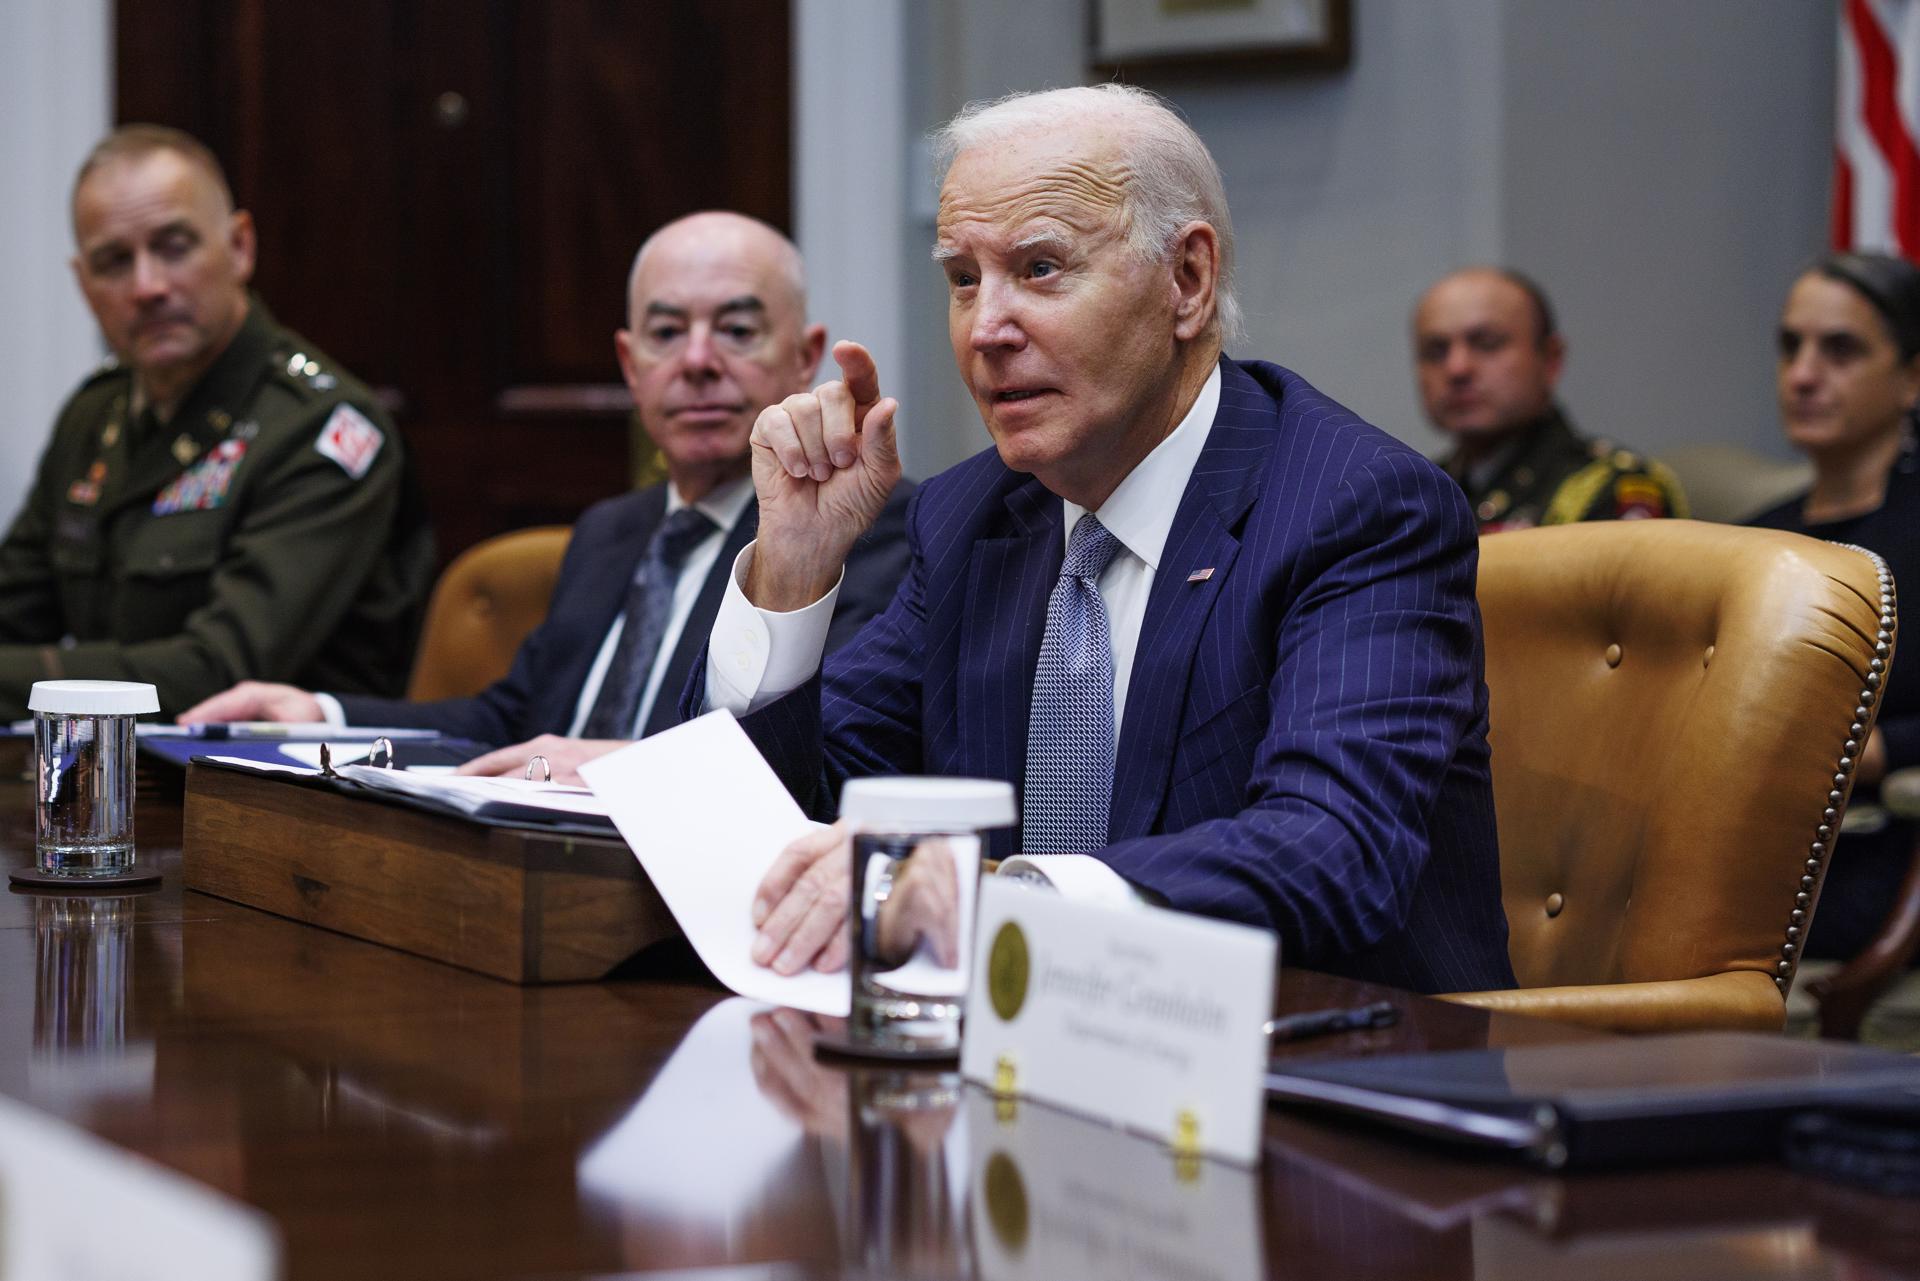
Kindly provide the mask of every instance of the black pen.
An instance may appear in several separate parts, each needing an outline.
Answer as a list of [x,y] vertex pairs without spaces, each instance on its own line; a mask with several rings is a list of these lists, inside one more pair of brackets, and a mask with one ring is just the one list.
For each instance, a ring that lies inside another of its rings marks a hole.
[[1265,1028],[1273,1041],[1293,1041],[1331,1033],[1392,1026],[1398,1021],[1399,1011],[1391,1002],[1382,1000],[1366,1006],[1344,1009],[1330,1009],[1292,1014],[1268,1021]]

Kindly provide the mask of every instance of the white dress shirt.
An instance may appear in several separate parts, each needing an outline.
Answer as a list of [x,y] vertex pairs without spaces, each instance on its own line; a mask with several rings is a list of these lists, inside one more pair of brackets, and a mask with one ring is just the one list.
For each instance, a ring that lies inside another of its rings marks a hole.
[[[647,722],[687,620],[729,532],[755,496],[750,474],[718,487],[691,505],[713,520],[716,530],[694,546],[684,561],[674,591],[672,611],[628,737],[637,738]],[[578,737],[596,700],[625,623],[624,611],[612,624],[585,681],[568,734]],[[671,483],[667,488],[668,503],[663,520],[688,504]],[[668,695],[677,698],[678,690]]]
[[[1107,609],[1114,662],[1114,727],[1117,741],[1148,599],[1170,530],[1194,468],[1210,434],[1220,399],[1222,376],[1216,364],[1187,414],[1167,437],[1125,477],[1094,514],[1122,545],[1095,585]],[[745,715],[804,685],[820,667],[838,583],[818,602],[792,612],[763,611],[746,600],[743,587],[755,545],[749,544],[738,556],[712,631],[707,673],[707,706]],[[1111,903],[1135,900],[1131,886],[1096,857],[1087,855],[1052,855],[1020,862],[1023,871],[1046,880],[1071,897]],[[1063,499],[1065,541],[1086,509]]]
[[[1122,545],[1096,584],[1108,612],[1115,676],[1115,734],[1119,733],[1136,650],[1154,577],[1187,483],[1208,438],[1220,400],[1222,376],[1216,364],[1189,411],[1171,433],[1123,479],[1095,514]],[[804,684],[820,666],[839,583],[817,602],[792,612],[764,611],[749,603],[742,589],[756,544],[749,543],[738,556],[712,631],[707,674],[707,706],[743,715],[764,706]],[[1085,508],[1063,499],[1063,549]]]
[[[683,563],[673,596],[671,613],[628,736],[636,738],[647,723],[673,655],[695,603],[727,537],[755,496],[750,475],[720,485],[692,504],[715,523],[716,529],[692,548]],[[569,736],[578,737],[597,698],[625,625],[624,611],[614,619],[589,670],[567,732]],[[339,701],[328,694],[315,694],[329,723],[347,724]],[[664,519],[689,504],[669,482]],[[677,697],[678,690],[668,692],[668,697]]]

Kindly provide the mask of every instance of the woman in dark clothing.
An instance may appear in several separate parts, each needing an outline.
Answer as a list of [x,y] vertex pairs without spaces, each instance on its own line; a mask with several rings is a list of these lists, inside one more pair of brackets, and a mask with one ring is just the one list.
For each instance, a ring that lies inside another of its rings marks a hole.
[[[1815,464],[1812,489],[1748,522],[1866,548],[1884,557],[1899,588],[1920,603],[1920,457],[1916,456],[1914,417],[1920,390],[1920,268],[1899,258],[1844,253],[1822,260],[1800,276],[1790,291],[1779,326],[1778,394],[1788,440]],[[1808,956],[1846,958],[1857,954],[1885,920],[1914,851],[1914,824],[1888,820],[1878,806],[1880,780],[1891,770],[1920,764],[1920,635],[1920,629],[1900,638],[1875,728],[1858,762],[1850,821],[1831,862],[1808,940]]]

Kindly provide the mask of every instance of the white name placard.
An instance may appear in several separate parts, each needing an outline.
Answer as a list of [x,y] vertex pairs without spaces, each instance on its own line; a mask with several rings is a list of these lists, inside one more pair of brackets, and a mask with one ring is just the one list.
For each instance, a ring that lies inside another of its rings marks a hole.
[[1262,1025],[1270,1014],[1278,940],[1265,931],[1169,911],[1144,908],[1117,909],[1086,904],[997,876],[981,881],[972,984],[969,988],[961,1066],[969,1080],[1110,1121],[1183,1148],[1250,1165],[1259,1159],[1268,1042]]

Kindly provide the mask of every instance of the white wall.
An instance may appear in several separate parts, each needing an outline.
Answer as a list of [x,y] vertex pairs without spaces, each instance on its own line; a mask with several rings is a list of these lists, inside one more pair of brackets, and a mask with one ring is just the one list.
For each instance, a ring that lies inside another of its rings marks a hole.
[[110,116],[110,0],[10,0],[0,18],[0,174],[6,174],[6,194],[0,206],[0,364],[0,522],[10,523],[24,494],[58,406],[104,352],[66,264],[72,247],[66,200],[74,170],[87,149],[107,129]]
[[1608,0],[1603,6],[1507,0],[1505,62],[1526,72],[1510,75],[1506,111],[1505,254],[1550,285],[1570,340],[1564,399],[1583,425],[1650,449],[1701,443],[1734,443],[1787,458],[1773,393],[1774,330],[1787,287],[1802,264],[1826,248],[1834,113],[1835,18],[1832,5],[1801,0]]
[[[1438,275],[1471,261],[1505,261],[1539,275],[1557,300],[1572,349],[1565,399],[1582,424],[1649,450],[1721,440],[1785,456],[1772,412],[1770,331],[1794,268],[1823,247],[1832,118],[1833,6],[1804,0],[1358,0],[1353,65],[1332,76],[1143,76],[1186,112],[1221,162],[1235,216],[1249,339],[1236,352],[1285,362],[1380,425],[1428,450],[1441,446],[1417,409],[1406,328],[1413,298]],[[928,0],[907,5],[908,142],[969,98],[1088,79],[1082,6],[1009,0]],[[905,411],[912,468],[920,476],[987,443],[947,354],[940,283],[923,256],[931,235],[931,203],[910,184],[905,210]]]
[[1282,362],[1379,425],[1410,439],[1420,438],[1406,334],[1412,294],[1454,264],[1501,257],[1503,94],[1509,74],[1501,59],[1502,6],[1498,0],[1447,0],[1443,3],[1368,0],[1355,5],[1355,57],[1348,71],[1331,76],[1199,81],[1142,80],[1183,108],[1222,166],[1235,221],[1248,337],[1233,354]]
[[[909,227],[899,213],[907,199],[908,134],[905,126],[907,13],[896,0],[798,0],[793,9],[795,238],[808,264],[810,318],[827,325],[830,342],[848,338],[862,342],[872,353],[887,393],[901,396],[895,385],[905,364],[905,283],[902,276]],[[821,378],[838,376],[830,354],[823,362]]]

